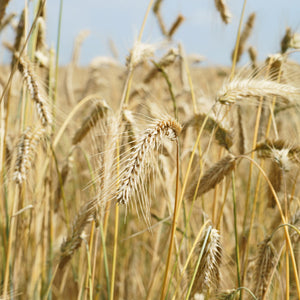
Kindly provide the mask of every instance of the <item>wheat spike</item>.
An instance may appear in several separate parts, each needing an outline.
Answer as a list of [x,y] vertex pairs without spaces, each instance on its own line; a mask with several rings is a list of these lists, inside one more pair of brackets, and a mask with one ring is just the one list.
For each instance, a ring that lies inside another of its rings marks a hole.
[[219,12],[223,22],[226,24],[229,24],[232,17],[232,16],[227,5],[226,4],[225,0],[215,0],[215,4],[216,8]]
[[299,164],[300,162],[300,147],[297,145],[292,145],[282,139],[272,140],[267,139],[266,141],[261,142],[256,145],[255,151],[258,151],[259,156],[262,158],[270,158],[280,166],[284,170],[289,170],[289,161]]
[[172,37],[177,30],[178,30],[179,26],[183,23],[185,19],[183,15],[179,14],[174,22],[171,27],[167,35],[168,35],[169,38],[173,38]]
[[[133,149],[126,166],[119,180],[119,186],[116,192],[116,199],[118,203],[128,205],[131,197],[134,193],[139,193],[140,184],[144,179],[145,170],[144,169],[148,160],[153,155],[153,150],[161,144],[163,138],[166,137],[172,141],[176,140],[181,131],[181,125],[175,120],[171,118],[158,120],[144,132],[143,136]],[[145,212],[144,216],[149,216],[149,211],[150,207],[145,203],[140,203],[142,212]]]
[[36,106],[38,116],[43,126],[50,126],[52,123],[52,117],[48,107],[48,104],[46,98],[42,95],[44,94],[40,85],[38,82],[37,77],[31,65],[31,63],[27,57],[20,57],[18,66],[20,71],[23,76],[26,83],[27,87]]
[[72,139],[72,144],[75,145],[82,141],[84,138],[100,119],[104,118],[106,114],[109,109],[109,107],[105,100],[99,100],[95,103],[94,107],[89,115],[83,121],[80,127],[76,132]]
[[252,67],[255,71],[257,67],[257,50],[252,46],[251,45],[248,49],[248,53],[252,63]]
[[[251,33],[253,28],[256,15],[257,14],[253,13],[251,14],[250,14],[246,22],[245,26],[242,31],[240,38],[239,46],[237,52],[237,61],[238,63],[244,51],[246,43]],[[232,55],[232,61],[234,56],[235,50],[233,50]]]
[[46,132],[44,128],[36,127],[38,128],[30,127],[25,130],[25,131],[21,136],[18,143],[17,148],[17,157],[14,170],[13,178],[16,183],[20,185],[26,180],[26,175],[30,167],[33,160],[34,154],[39,142]]
[[9,24],[10,24],[15,17],[16,15],[15,13],[11,13],[5,17],[0,24],[0,32],[3,31],[4,28]]
[[232,104],[238,101],[244,100],[248,98],[270,97],[274,96],[279,97],[289,103],[298,98],[300,94],[300,89],[295,87],[288,84],[283,84],[275,82],[270,80],[252,79],[234,79],[234,80],[223,85],[222,89],[217,93],[216,100],[222,104]]
[[[212,288],[217,288],[220,280],[220,269],[222,254],[222,249],[219,232],[215,229],[212,229],[210,234],[208,240],[207,244],[204,250],[203,256],[196,274],[195,280],[192,289],[191,295],[193,295],[197,292],[202,292],[207,291]],[[204,237],[198,244],[197,249],[201,249],[204,241]]]
[[207,132],[211,134],[213,132],[214,132],[214,136],[220,146],[224,147],[228,150],[230,149],[233,144],[233,138],[232,131],[224,126],[224,125],[213,117],[209,116],[207,119],[207,115],[203,113],[202,113],[194,115],[191,119],[184,123],[183,127],[183,131],[182,134],[185,135],[187,128],[191,126],[195,127],[200,128],[203,122],[206,120],[206,122],[204,128]]
[[[282,183],[282,177],[283,173],[282,170],[278,164],[273,161],[272,161],[270,169],[268,175],[268,177],[276,193],[278,193],[281,191]],[[268,185],[268,190],[267,194],[268,198],[268,207],[272,207],[273,209],[276,205],[276,202],[273,195],[272,191]]]
[[284,62],[285,58],[282,54],[272,54],[274,55],[269,55],[266,60],[266,64],[269,68],[270,71],[269,72],[271,75],[271,80],[279,82],[278,81],[279,76],[282,71],[282,69],[281,67]]
[[2,22],[3,18],[5,14],[6,8],[10,0],[2,0],[0,3],[0,25]]
[[61,253],[59,267],[62,269],[71,258],[75,250],[79,248],[81,244],[82,239],[82,235],[85,227],[92,221],[94,216],[97,202],[95,198],[95,200],[90,201],[82,207],[75,219],[72,226],[71,231],[67,237],[63,242],[61,246]]
[[239,139],[238,142],[238,146],[239,154],[244,154],[245,152],[246,147],[245,144],[245,133],[243,121],[242,116],[242,109],[240,105],[239,104],[237,109],[238,127],[238,135]]
[[54,207],[54,211],[57,212],[60,200],[62,196],[62,190],[65,183],[67,179],[68,175],[70,171],[71,165],[73,159],[71,155],[69,155],[66,159],[61,169],[60,174],[60,178],[58,178],[56,187],[55,196]]
[[[40,10],[40,14],[37,20],[37,25],[36,23],[37,29],[36,48],[37,51],[41,51],[45,50],[46,46],[46,24],[45,20],[46,14],[46,8],[43,4],[42,1],[40,1],[38,10]],[[41,7],[42,4],[43,6]]]
[[17,53],[20,51],[23,41],[25,33],[25,10],[22,10],[22,12],[19,19],[18,25],[16,31],[16,35],[13,48],[13,53],[11,65],[13,67],[14,63],[15,64],[17,57],[16,53]]
[[[198,189],[197,193],[197,197],[199,197],[210,190],[214,188],[217,184],[221,182],[225,176],[229,174],[234,168],[235,166],[235,162],[237,158],[234,155],[230,154],[225,157],[219,161],[206,171],[200,180],[199,188]],[[195,180],[191,186],[188,193],[188,199],[192,200],[194,196],[197,185],[197,180]]]
[[290,27],[287,27],[286,30],[284,37],[282,38],[281,45],[281,53],[283,54],[289,49],[291,40],[292,40],[293,36],[293,35],[292,31]]
[[277,253],[270,239],[271,238],[267,238],[259,245],[258,254],[255,265],[254,284],[254,293],[258,299],[263,299],[266,292],[266,289],[270,276],[275,265]]
[[155,49],[153,45],[149,44],[147,44],[136,41],[131,51],[129,56],[126,60],[129,67],[129,69],[133,69],[138,65],[149,58],[155,55],[154,54]]

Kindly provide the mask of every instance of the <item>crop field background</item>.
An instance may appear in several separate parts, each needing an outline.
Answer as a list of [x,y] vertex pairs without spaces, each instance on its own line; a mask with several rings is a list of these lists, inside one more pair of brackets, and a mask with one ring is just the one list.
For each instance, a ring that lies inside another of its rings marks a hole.
[[[185,32],[185,17],[181,13],[173,15],[171,23],[165,22],[163,7],[167,0],[144,1],[144,18],[124,63],[119,57],[118,48],[112,39],[109,43],[110,56],[85,57],[86,65],[80,64],[82,47],[88,35],[86,30],[80,31],[74,41],[71,60],[63,65],[59,62],[65,51],[60,36],[66,11],[62,15],[63,1],[58,2],[57,38],[55,47],[47,41],[47,8],[45,0],[25,1],[22,10],[11,12],[10,4],[16,0],[2,0],[0,4],[0,36],[1,42],[0,103],[0,299],[232,299],[300,299],[300,190],[299,186],[300,164],[299,112],[300,106],[300,67],[299,62],[300,36],[296,29],[283,24],[284,35],[278,39],[276,50],[259,60],[257,50],[248,40],[256,31],[257,14],[247,8],[247,1],[240,1],[240,14],[234,16],[236,23],[234,42],[226,52],[232,52],[230,65],[207,63],[201,53],[191,55],[177,38],[178,31]],[[215,16],[226,28],[233,18],[229,0],[211,0]],[[145,25],[156,26],[160,31],[161,43],[152,43],[144,37]],[[218,51],[225,51],[221,42]],[[202,38],[194,33],[200,44]]]

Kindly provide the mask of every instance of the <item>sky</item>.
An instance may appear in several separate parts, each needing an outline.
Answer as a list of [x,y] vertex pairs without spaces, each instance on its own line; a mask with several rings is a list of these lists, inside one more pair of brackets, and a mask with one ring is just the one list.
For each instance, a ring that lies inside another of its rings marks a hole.
[[[113,41],[118,51],[121,63],[125,63],[125,58],[138,35],[149,1],[148,0],[63,0],[63,9],[61,35],[60,64],[68,64],[71,58],[75,38],[81,30],[89,30],[90,34],[85,40],[82,46],[80,60],[80,65],[88,65],[93,58],[99,56],[112,56],[108,45],[109,38]],[[231,53],[235,42],[243,0],[230,0],[226,1],[233,16],[232,21],[228,26],[224,24],[214,6],[214,0],[163,0],[161,8],[162,16],[168,28],[180,12],[186,19],[174,36],[174,42],[181,42],[187,54],[198,54],[205,57],[206,65],[230,65],[231,59]],[[293,31],[300,32],[300,0],[248,0],[246,7],[246,17],[253,12],[257,13],[254,30],[247,44],[255,47],[260,61],[265,59],[268,54],[277,53],[280,49],[280,42],[288,25]],[[57,32],[60,0],[47,0],[47,43],[56,48]],[[155,17],[151,11],[144,31],[142,42],[160,45],[163,40]],[[8,12],[15,12],[20,13],[24,6],[25,0],[11,0],[7,8]],[[36,1],[29,1],[29,8],[33,13]],[[10,40],[12,34],[8,32],[0,38]],[[300,61],[300,54],[294,54],[293,59]],[[244,55],[241,63],[247,63],[248,56]],[[1,53],[1,57],[5,60],[6,55]]]

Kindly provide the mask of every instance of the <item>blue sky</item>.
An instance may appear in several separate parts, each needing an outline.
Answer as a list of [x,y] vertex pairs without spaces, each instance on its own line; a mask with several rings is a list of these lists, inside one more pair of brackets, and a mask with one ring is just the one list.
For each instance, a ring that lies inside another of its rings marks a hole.
[[[84,43],[81,52],[80,64],[88,64],[95,56],[111,56],[107,40],[112,39],[116,45],[119,53],[121,62],[124,63],[124,58],[138,34],[149,0],[64,0],[61,39],[60,63],[66,64],[70,61],[74,40],[79,31],[87,28],[91,33]],[[166,24],[170,25],[179,13],[184,15],[185,21],[174,37],[175,41],[180,41],[184,46],[187,53],[204,55],[208,64],[216,64],[229,65],[231,53],[234,44],[243,0],[226,0],[233,16],[232,21],[228,26],[223,24],[214,6],[214,0],[164,0],[162,4],[162,14]],[[300,33],[300,0],[248,0],[246,8],[246,16],[253,12],[257,12],[256,21],[254,30],[248,44],[256,47],[260,60],[264,60],[267,54],[276,53],[280,48],[280,42],[287,26]],[[56,42],[59,6],[61,0],[47,0],[47,38],[49,45],[55,46]],[[151,13],[146,25],[142,41],[150,43],[160,43],[162,39],[155,17]],[[20,12],[24,5],[23,0],[10,0],[8,10]],[[295,54],[294,58],[300,61],[300,54]],[[31,1],[30,6],[32,12],[35,1]],[[244,55],[242,62],[247,62],[248,57]]]

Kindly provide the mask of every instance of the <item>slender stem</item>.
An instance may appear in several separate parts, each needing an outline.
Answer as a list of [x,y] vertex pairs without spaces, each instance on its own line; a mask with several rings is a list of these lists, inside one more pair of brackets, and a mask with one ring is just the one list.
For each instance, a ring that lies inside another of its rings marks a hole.
[[116,266],[117,250],[118,236],[119,218],[119,206],[118,203],[115,207],[115,225],[114,240],[113,259],[112,267],[111,282],[110,296],[110,300],[113,300],[114,298],[115,277]]
[[94,240],[95,226],[95,222],[93,219],[90,232],[90,236],[89,243],[87,246],[88,255],[89,259],[89,267],[90,269],[88,273],[87,272],[86,280],[85,284],[88,289],[90,299],[93,299],[93,294],[92,273],[93,275],[92,268],[92,262],[93,248]]
[[142,41],[141,40],[143,33],[145,27],[146,21],[151,10],[152,6],[154,2],[154,0],[150,0],[150,1],[147,8],[143,21],[139,34],[138,39],[138,41]]
[[45,300],[47,299],[49,294],[54,280],[59,266],[59,264],[57,264],[52,275],[52,276],[51,280],[47,289],[44,297],[42,298]]
[[106,245],[105,240],[106,240],[103,229],[101,222],[100,224],[100,231],[101,239],[103,250],[102,252],[103,254],[104,265],[106,278],[107,284],[107,296],[108,294],[107,298],[110,299],[110,280],[109,273],[108,262],[106,249]]
[[172,253],[174,240],[177,222],[177,218],[179,207],[178,197],[179,195],[179,143],[177,138],[177,147],[176,168],[177,168],[176,175],[176,184],[175,199],[175,203],[173,217],[170,240],[168,253],[165,271],[164,277],[162,290],[160,299],[162,300],[164,299],[167,286],[167,281],[169,268],[171,260]]
[[242,11],[240,18],[240,19],[237,36],[236,41],[233,58],[231,72],[230,76],[230,80],[232,80],[234,76],[236,63],[237,61],[237,57],[240,40],[241,29],[242,27],[242,22],[244,17],[245,9],[247,1],[248,0],[244,0]]
[[235,175],[233,170],[232,172],[232,192],[233,204],[234,222],[235,241],[235,247],[236,261],[237,273],[238,287],[242,286],[241,285],[240,268],[239,249],[238,233],[237,222],[237,215],[236,202],[235,183]]
[[[114,298],[115,277],[116,266],[117,254],[118,241],[119,223],[119,206],[117,203],[115,206],[115,222],[114,239],[113,258],[112,266],[111,283],[110,296],[110,300],[113,300]],[[117,189],[119,185],[120,163],[120,147],[119,140],[117,140],[117,154],[116,152],[117,158]]]
[[158,63],[152,60],[152,62],[158,70],[160,72],[161,72],[168,86],[168,89],[173,103],[174,115],[176,120],[178,120],[178,110],[176,102],[176,99],[173,91],[172,84],[170,80],[168,75],[162,66]]
[[290,294],[289,281],[290,281],[289,274],[290,276],[289,271],[289,259],[288,248],[286,247],[285,255],[286,271],[286,300],[289,300],[290,299],[289,294]]
[[21,196],[21,188],[19,185],[15,194],[14,200],[12,206],[12,210],[10,216],[9,236],[8,237],[8,246],[6,256],[6,260],[4,277],[3,290],[3,298],[5,299],[7,295],[9,277],[10,273],[10,260],[12,249],[12,245],[13,235],[15,228],[17,219],[12,217],[17,211],[19,200]]

